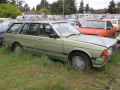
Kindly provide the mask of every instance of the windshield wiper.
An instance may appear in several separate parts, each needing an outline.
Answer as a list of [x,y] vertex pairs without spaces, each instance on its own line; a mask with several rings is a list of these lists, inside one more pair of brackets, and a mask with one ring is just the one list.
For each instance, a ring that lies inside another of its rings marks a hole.
[[67,38],[71,36],[79,35],[81,33],[77,34],[71,34],[65,37]]

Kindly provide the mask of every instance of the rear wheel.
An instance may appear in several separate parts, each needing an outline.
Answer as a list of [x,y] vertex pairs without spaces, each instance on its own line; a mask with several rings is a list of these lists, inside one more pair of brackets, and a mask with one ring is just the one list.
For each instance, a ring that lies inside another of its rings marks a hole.
[[21,52],[22,48],[20,44],[19,43],[15,43],[13,47],[13,51],[19,53],[17,52]]
[[71,63],[74,68],[81,71],[85,71],[90,69],[91,67],[91,62],[89,58],[86,54],[79,52],[77,52],[73,54],[71,58]]

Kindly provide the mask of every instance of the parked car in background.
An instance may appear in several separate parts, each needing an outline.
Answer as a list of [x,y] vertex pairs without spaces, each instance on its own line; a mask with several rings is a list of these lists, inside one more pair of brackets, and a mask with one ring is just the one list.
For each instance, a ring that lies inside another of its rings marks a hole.
[[120,31],[120,19],[108,19],[112,24],[115,28],[116,26],[117,31]]
[[19,52],[20,50],[25,49],[32,51],[39,53],[45,54],[51,58],[53,58],[63,60],[69,62],[75,69],[82,70],[87,70],[91,68],[92,67],[101,67],[105,65],[113,54],[116,49],[117,41],[117,40],[109,38],[102,37],[96,36],[79,34],[81,33],[66,21],[51,21],[45,20],[43,21],[27,21],[15,22],[9,27],[7,31],[4,35],[4,38],[6,46],[12,47],[10,48],[16,52]]
[[79,33],[90,35],[95,35],[105,37],[109,37],[115,34],[116,32],[116,28],[114,27],[113,26],[111,22],[106,20],[87,20],[85,24],[84,22],[84,25],[81,27],[77,29],[81,32]]
[[76,28],[82,27],[81,26],[81,22],[80,24],[79,20],[73,19],[67,19],[68,24],[69,23]]

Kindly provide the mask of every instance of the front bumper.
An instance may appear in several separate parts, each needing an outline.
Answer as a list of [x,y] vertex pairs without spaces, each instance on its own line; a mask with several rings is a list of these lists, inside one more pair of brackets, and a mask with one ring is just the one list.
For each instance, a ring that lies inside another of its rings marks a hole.
[[106,58],[102,58],[102,57],[97,58],[94,60],[92,60],[92,63],[93,67],[101,67],[105,65],[111,58],[114,54],[116,54],[117,49],[117,45],[115,45],[111,48],[113,49],[113,53]]
[[96,60],[92,60],[93,67],[98,67],[98,68],[102,67],[109,61],[112,56],[113,55],[109,56],[109,57],[105,59],[106,58],[97,58]]

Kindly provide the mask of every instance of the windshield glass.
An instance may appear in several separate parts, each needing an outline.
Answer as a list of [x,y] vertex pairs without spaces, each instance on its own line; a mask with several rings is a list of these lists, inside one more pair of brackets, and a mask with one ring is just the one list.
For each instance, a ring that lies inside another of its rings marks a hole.
[[54,29],[58,31],[57,32],[61,35],[59,36],[65,36],[65,37],[70,35],[73,34],[79,34],[80,32],[71,25],[68,23],[55,23],[53,24],[52,24]]
[[95,28],[99,28],[104,29],[105,27],[105,22],[101,21],[87,21],[82,27]]
[[116,20],[111,20],[109,21],[113,24],[117,24]]

